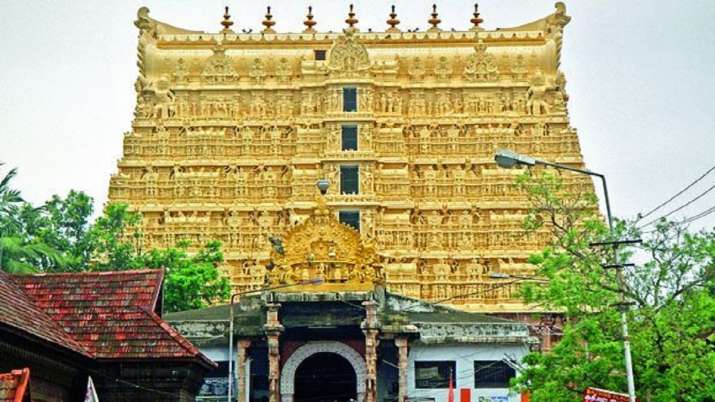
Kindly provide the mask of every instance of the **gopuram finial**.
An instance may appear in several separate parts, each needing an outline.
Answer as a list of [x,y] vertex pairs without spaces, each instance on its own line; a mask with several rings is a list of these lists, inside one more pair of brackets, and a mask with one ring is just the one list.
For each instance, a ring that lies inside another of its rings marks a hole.
[[266,26],[265,27],[262,31],[264,33],[275,33],[276,31],[272,29],[272,26],[276,24],[276,22],[272,20],[273,17],[271,13],[271,8],[272,7],[268,6],[267,11],[265,15],[265,19],[262,21],[262,25]]
[[349,10],[348,17],[345,21],[348,25],[349,26],[348,30],[357,30],[357,28],[353,25],[355,25],[359,22],[357,18],[355,18],[356,14],[354,11],[354,6],[355,5],[351,4],[349,6]]
[[387,30],[386,32],[400,32],[400,31],[396,26],[400,23],[400,19],[396,19],[397,15],[395,11],[395,5],[391,5],[391,12],[389,15],[390,18],[386,21],[389,26],[390,26]]
[[479,26],[483,21],[483,20],[484,19],[480,18],[480,14],[478,11],[478,3],[474,3],[474,9],[473,18],[470,19],[470,21],[473,25],[473,27],[469,30],[474,31],[479,31],[483,30],[483,28]]
[[223,16],[223,20],[221,21],[221,25],[224,27],[221,33],[233,33],[233,32],[230,28],[234,23],[231,19],[230,20],[231,16],[229,13],[229,8],[227,5],[225,8],[225,12]]
[[433,26],[428,29],[428,31],[438,31],[442,30],[437,26],[441,23],[441,19],[438,18],[437,8],[436,4],[433,4],[432,10],[431,17],[427,22]]
[[312,6],[308,6],[308,14],[306,15],[306,19],[303,23],[306,27],[306,29],[302,32],[307,33],[316,33],[316,31],[313,27],[318,23],[314,21],[314,17],[312,13]]

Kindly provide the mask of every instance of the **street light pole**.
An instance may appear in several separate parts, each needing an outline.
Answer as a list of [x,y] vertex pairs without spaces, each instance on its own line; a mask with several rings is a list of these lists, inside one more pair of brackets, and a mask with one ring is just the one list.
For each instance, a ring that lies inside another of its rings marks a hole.
[[[509,168],[519,165],[533,166],[537,164],[552,167],[557,169],[570,171],[600,178],[603,188],[609,231],[611,238],[615,238],[615,229],[613,225],[613,221],[608,190],[605,176],[599,173],[541,160],[528,156],[519,154],[509,150],[501,149],[495,153],[495,160],[498,166],[505,168]],[[633,371],[625,300],[625,281],[623,275],[622,269],[617,268],[616,275],[621,292],[621,301],[623,305],[621,312],[621,320],[623,341],[629,398],[630,402],[636,402],[634,378]],[[617,245],[614,245],[614,267],[619,267]]]
[[240,292],[232,294],[230,301],[229,337],[228,384],[227,401],[232,402],[233,368],[233,345],[234,323],[234,308],[236,299],[248,294],[262,293],[268,291],[303,285],[321,284],[323,280],[320,277],[308,280],[302,281],[290,284],[279,285],[270,287],[266,287]]

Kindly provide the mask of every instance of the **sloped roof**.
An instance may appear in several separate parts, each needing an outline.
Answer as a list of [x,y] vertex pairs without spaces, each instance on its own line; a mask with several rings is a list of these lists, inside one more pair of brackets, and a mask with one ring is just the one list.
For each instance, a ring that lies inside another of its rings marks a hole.
[[92,272],[11,276],[13,280],[34,304],[57,324],[89,354],[98,359],[198,359],[210,366],[214,364],[155,313],[163,279],[163,270],[134,270],[132,271]]
[[0,373],[0,402],[21,402],[30,400],[28,387],[30,374],[30,370],[27,368],[20,370],[13,370],[9,373]]
[[43,340],[86,356],[90,356],[84,348],[65,332],[61,326],[55,322],[26,295],[11,279],[10,275],[0,271],[0,325],[9,326],[26,334]]

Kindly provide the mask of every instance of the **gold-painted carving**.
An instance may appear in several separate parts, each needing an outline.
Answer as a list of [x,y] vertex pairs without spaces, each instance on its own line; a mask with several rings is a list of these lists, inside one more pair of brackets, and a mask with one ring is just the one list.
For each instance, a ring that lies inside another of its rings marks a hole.
[[[524,307],[517,297],[518,283],[492,290],[495,283],[488,272],[501,271],[522,275],[532,272],[525,259],[550,241],[549,230],[525,233],[521,220],[529,205],[527,197],[513,184],[518,171],[498,169],[492,160],[495,149],[504,148],[575,166],[583,166],[577,132],[569,126],[566,81],[558,67],[563,29],[569,19],[562,4],[552,14],[533,23],[497,31],[478,29],[460,32],[360,32],[354,28],[338,33],[206,33],[181,29],[150,18],[147,8],[140,9],[135,23],[138,28],[136,106],[132,130],[124,135],[123,156],[109,184],[109,201],[124,202],[143,214],[143,247],[169,247],[187,240],[195,251],[207,240],[222,241],[228,274],[236,292],[264,286],[268,272],[271,283],[299,280],[324,274],[326,289],[366,289],[384,278],[388,290],[431,301],[450,298],[447,303],[466,309],[485,311],[521,311]],[[340,167],[346,165],[359,167],[359,194],[341,194]],[[593,191],[588,178],[564,174],[564,192]],[[358,126],[357,150],[343,150],[341,129],[345,124]],[[286,249],[298,241],[303,250],[289,259],[274,254],[270,238],[281,239]],[[337,222],[338,211],[360,211],[360,233]],[[357,89],[357,112],[343,111],[343,90],[346,86]],[[315,198],[315,182],[327,178],[331,184],[320,205]],[[314,50],[328,50],[326,60],[314,59]],[[305,250],[313,251],[311,264]]]

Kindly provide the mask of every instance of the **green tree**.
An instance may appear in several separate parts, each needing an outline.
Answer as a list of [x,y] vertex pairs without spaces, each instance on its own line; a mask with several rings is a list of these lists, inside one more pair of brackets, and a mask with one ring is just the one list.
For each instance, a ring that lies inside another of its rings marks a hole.
[[26,202],[19,211],[20,236],[34,243],[43,244],[52,249],[60,256],[60,260],[37,259],[34,263],[37,269],[46,272],[69,271],[80,271],[86,269],[91,258],[92,246],[88,234],[91,224],[91,216],[93,212],[93,199],[84,193],[71,190],[65,199],[55,195],[41,207],[36,208]]
[[86,242],[91,250],[91,257],[88,266],[90,270],[121,270],[142,268],[144,265],[142,244],[143,236],[140,228],[141,218],[140,214],[129,210],[129,205],[122,203],[114,203],[107,206],[103,215],[98,218],[86,234]]
[[[41,264],[52,264],[61,266],[63,262],[61,254],[56,250],[39,239],[35,239],[23,232],[23,213],[28,210],[28,204],[22,199],[20,191],[12,188],[10,183],[17,173],[17,168],[12,168],[0,181],[0,269],[12,273],[25,273],[36,272]],[[0,162],[0,166],[5,165]]]
[[653,233],[641,233],[632,223],[618,222],[616,229],[618,237],[643,237],[644,241],[634,253],[620,249],[621,262],[630,256],[639,264],[624,271],[625,283],[622,289],[618,284],[615,270],[603,268],[613,260],[613,249],[593,248],[590,243],[609,239],[609,230],[598,213],[593,195],[565,196],[561,179],[547,173],[539,176],[523,175],[518,182],[529,196],[533,206],[526,221],[529,230],[551,230],[554,235],[554,243],[529,259],[537,268],[537,274],[550,280],[547,285],[526,284],[523,291],[526,302],[539,304],[549,310],[562,311],[566,319],[561,340],[550,352],[529,354],[525,361],[527,365],[515,382],[517,386],[531,390],[533,402],[580,402],[583,390],[588,386],[624,391],[626,387],[619,307],[622,293],[631,305],[628,312],[636,386],[640,399],[649,402],[684,401],[709,401],[715,393],[715,338],[715,299],[712,291],[715,269],[715,231],[691,233],[676,223],[661,221]]
[[165,268],[164,297],[164,308],[167,312],[201,308],[213,303],[224,301],[230,296],[230,286],[227,278],[221,275],[219,267],[223,261],[220,241],[211,241],[195,253],[188,252],[191,244],[187,242],[181,242],[174,247],[163,249],[154,249],[144,252],[142,247],[143,237],[140,228],[141,217],[138,213],[130,211],[126,204],[110,204],[89,231],[88,235],[93,253],[92,259],[89,265],[92,270],[106,270],[152,268]]
[[201,308],[217,302],[224,301],[230,296],[230,288],[228,280],[220,274],[218,267],[223,261],[220,241],[211,241],[197,253],[191,256],[187,251],[189,243],[180,243],[177,247],[163,250],[153,250],[143,256],[144,266],[151,268],[162,268],[166,269],[164,292],[164,310],[169,311],[178,311]]
[[17,171],[13,168],[0,181],[0,268],[11,273],[120,270],[147,268],[165,268],[164,307],[170,311],[199,308],[215,302],[225,301],[231,292],[228,280],[220,274],[219,267],[223,260],[220,243],[215,241],[208,243],[197,252],[189,252],[190,244],[183,242],[174,247],[144,251],[141,227],[141,215],[130,210],[127,204],[117,203],[109,204],[95,221],[90,222],[94,211],[93,199],[83,192],[71,191],[63,198],[55,195],[40,207],[35,207],[22,199],[19,191],[11,188],[10,183]]

